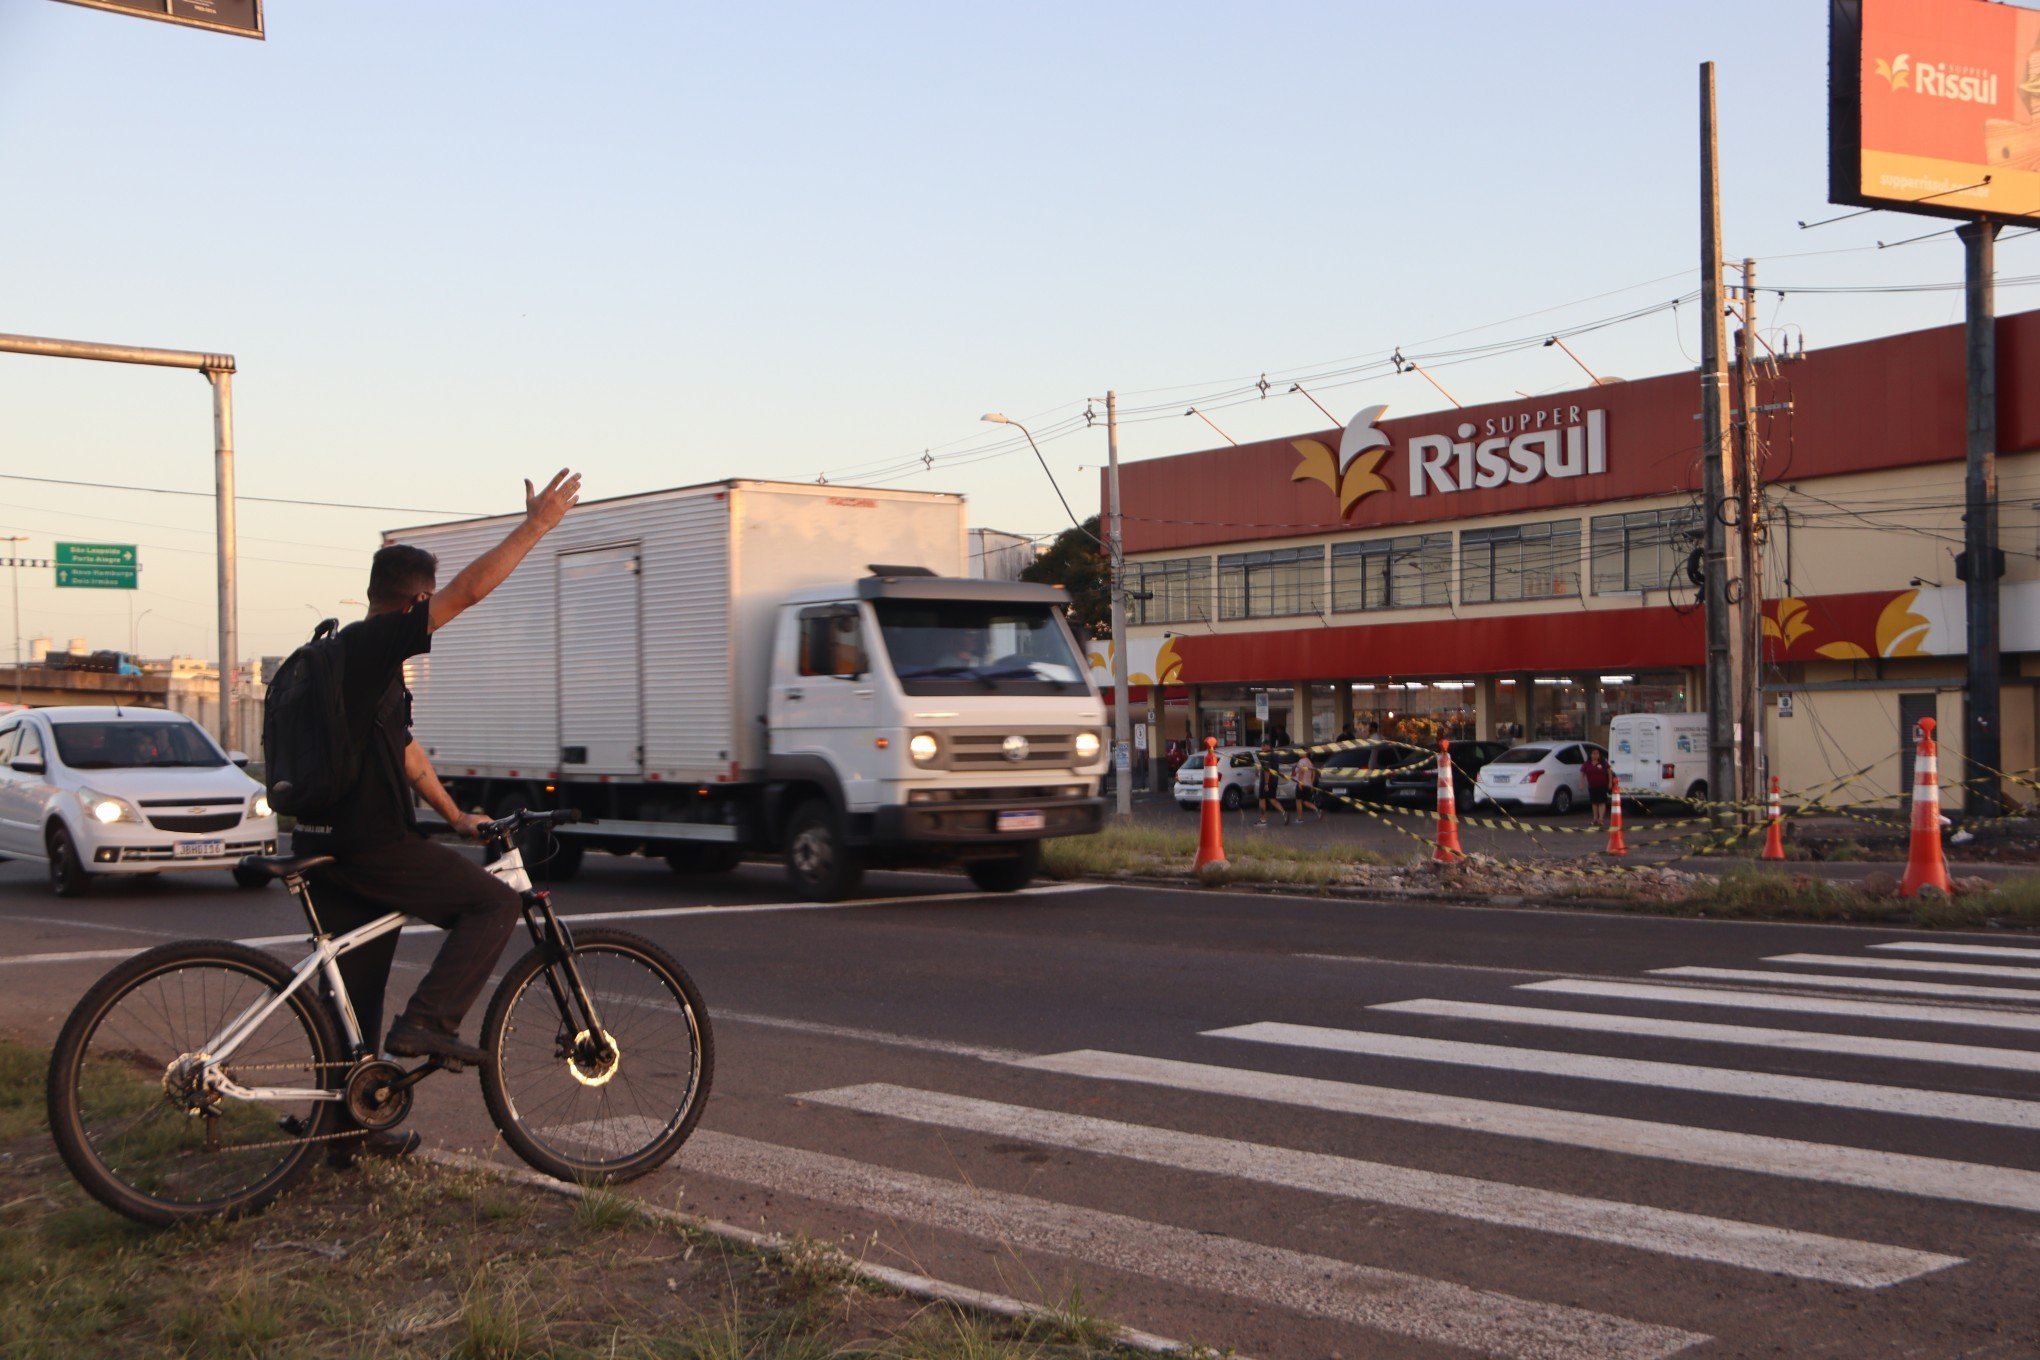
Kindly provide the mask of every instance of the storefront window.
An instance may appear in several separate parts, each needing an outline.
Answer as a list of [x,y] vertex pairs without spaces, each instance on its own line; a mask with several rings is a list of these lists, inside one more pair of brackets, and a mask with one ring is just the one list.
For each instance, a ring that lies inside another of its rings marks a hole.
[[1127,563],[1126,570],[1128,587],[1137,594],[1146,593],[1150,599],[1130,598],[1128,602],[1130,623],[1151,624],[1210,621],[1212,614],[1211,587],[1211,560],[1208,556],[1173,560]]
[[1697,506],[1592,517],[1591,524],[1592,578],[1596,595],[1672,589],[1686,581],[1685,569],[1688,556],[1701,540],[1702,524]]
[[1472,739],[1476,734],[1477,718],[1473,683],[1464,681],[1400,682],[1355,684],[1353,694],[1355,733],[1424,746],[1442,739]]
[[1471,604],[1579,595],[1580,524],[1576,519],[1460,532],[1461,603]]
[[1449,532],[1334,544],[1331,555],[1333,611],[1342,612],[1448,604],[1450,600],[1451,538]]
[[1325,551],[1322,545],[1310,548],[1223,555],[1218,558],[1220,618],[1225,619],[1261,618],[1316,613],[1322,606]]

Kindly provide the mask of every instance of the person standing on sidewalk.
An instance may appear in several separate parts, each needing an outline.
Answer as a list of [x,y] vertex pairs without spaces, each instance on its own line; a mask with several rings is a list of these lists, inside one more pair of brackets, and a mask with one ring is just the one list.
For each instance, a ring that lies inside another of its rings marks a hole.
[[1583,769],[1591,810],[1592,826],[1599,828],[1605,824],[1609,812],[1612,770],[1604,753],[1598,749],[1589,749]]
[[1307,749],[1300,753],[1299,758],[1292,770],[1292,775],[1296,788],[1296,817],[1300,824],[1304,808],[1311,810],[1319,821],[1324,821],[1324,813],[1318,801],[1316,790],[1318,778],[1317,769]]
[[1259,817],[1256,826],[1267,826],[1271,803],[1277,811],[1283,811],[1285,824],[1288,820],[1287,812],[1282,807],[1278,797],[1280,778],[1272,744],[1264,741],[1259,751],[1256,764],[1257,794]]

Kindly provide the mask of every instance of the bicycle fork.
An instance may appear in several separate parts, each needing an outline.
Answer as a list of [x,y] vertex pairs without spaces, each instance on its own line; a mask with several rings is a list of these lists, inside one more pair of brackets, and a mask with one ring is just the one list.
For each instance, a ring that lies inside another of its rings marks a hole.
[[562,1026],[558,1038],[560,1055],[576,1063],[577,1071],[583,1063],[604,1067],[616,1055],[614,1042],[603,1027],[597,1007],[576,963],[570,930],[552,910],[548,893],[534,889],[524,895],[524,919],[537,947],[547,955],[547,965],[542,974],[561,1016]]

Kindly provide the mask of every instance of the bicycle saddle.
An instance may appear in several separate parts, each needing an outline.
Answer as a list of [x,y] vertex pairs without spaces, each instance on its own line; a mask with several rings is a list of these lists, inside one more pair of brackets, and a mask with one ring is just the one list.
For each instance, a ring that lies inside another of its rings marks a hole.
[[300,855],[251,855],[243,857],[239,862],[240,868],[265,873],[276,878],[285,878],[301,874],[315,868],[334,862],[334,856],[318,854]]

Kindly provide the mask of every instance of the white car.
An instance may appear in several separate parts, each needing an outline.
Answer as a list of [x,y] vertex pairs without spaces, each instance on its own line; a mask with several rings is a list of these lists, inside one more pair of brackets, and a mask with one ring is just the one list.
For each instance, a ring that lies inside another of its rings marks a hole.
[[235,867],[243,855],[275,852],[279,828],[262,787],[240,769],[247,757],[223,751],[195,721],[166,710],[125,706],[44,708],[0,716],[0,858],[46,861],[53,890],[61,896],[79,896],[96,876],[199,869],[232,870],[243,887],[261,887],[262,876],[243,876]]
[[1596,744],[1553,740],[1525,743],[1512,747],[1481,768],[1475,781],[1474,803],[1484,802],[1546,809],[1561,816],[1589,799],[1583,771],[1588,751],[1606,751]]
[[[1229,812],[1256,800],[1259,748],[1238,746],[1220,746],[1215,753],[1218,759],[1222,807]],[[1172,795],[1185,811],[1197,811],[1202,801],[1206,766],[1205,753],[1200,751],[1193,754],[1178,770]],[[1283,799],[1294,799],[1297,790],[1289,778],[1294,759],[1293,755],[1278,767],[1282,781],[1278,791]]]

